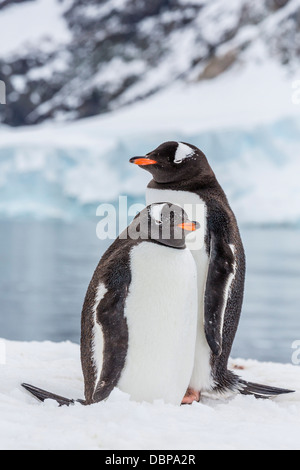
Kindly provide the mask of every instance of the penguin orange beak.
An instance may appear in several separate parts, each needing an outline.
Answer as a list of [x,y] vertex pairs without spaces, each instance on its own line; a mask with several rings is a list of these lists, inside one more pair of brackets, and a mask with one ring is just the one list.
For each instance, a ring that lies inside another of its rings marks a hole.
[[137,165],[142,166],[152,165],[157,163],[157,161],[150,159],[146,157],[134,157],[130,159],[130,163],[133,163]]
[[197,222],[187,222],[180,224],[177,226],[183,229],[183,230],[190,231],[195,231],[200,228],[200,224]]

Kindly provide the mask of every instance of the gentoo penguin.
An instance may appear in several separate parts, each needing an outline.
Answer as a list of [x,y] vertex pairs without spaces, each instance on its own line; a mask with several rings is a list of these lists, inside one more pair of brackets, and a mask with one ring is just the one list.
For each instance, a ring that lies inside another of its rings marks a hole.
[[[194,363],[196,339],[198,303],[196,266],[192,255],[185,242],[186,234],[196,231],[199,227],[199,223],[190,221],[182,208],[166,203],[152,204],[138,214],[130,225],[116,240],[105,253],[95,271],[87,292],[82,313],[81,358],[85,387],[85,401],[80,403],[87,405],[106,399],[115,387],[129,394],[133,400],[152,402],[157,399],[163,399],[165,403],[180,405],[190,384]],[[23,386],[41,400],[52,397],[62,405],[68,405],[74,402],[23,383]]]
[[85,382],[85,395],[87,404],[101,401],[108,397],[114,387],[128,393],[133,400],[152,402],[157,399],[162,399],[167,403],[180,404],[189,384],[193,368],[196,338],[197,312],[197,279],[195,262],[185,243],[185,234],[197,230],[198,224],[189,220],[182,209],[171,204],[161,203],[149,206],[138,215],[124,233],[120,235],[104,255],[94,274],[86,296],[82,314],[82,334],[81,343],[82,365]]
[[225,194],[218,181],[203,152],[193,145],[182,142],[166,142],[153,151],[142,157],[134,157],[129,161],[152,173],[153,178],[148,185],[146,193],[146,203],[151,204],[166,201],[183,207],[192,221],[195,217],[201,225],[201,237],[187,239],[187,245],[191,250],[197,266],[198,286],[198,318],[195,363],[189,389],[185,398],[186,403],[199,398],[200,392],[217,392],[238,391],[243,394],[252,394],[258,397],[267,397],[291,391],[245,382],[228,369],[228,360],[239,322],[243,300],[245,275],[245,254],[236,219],[231,209]]

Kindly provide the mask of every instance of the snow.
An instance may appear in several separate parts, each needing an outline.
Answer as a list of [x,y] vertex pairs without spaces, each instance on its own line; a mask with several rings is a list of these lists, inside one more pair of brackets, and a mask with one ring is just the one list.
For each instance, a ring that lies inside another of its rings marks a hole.
[[137,75],[145,72],[145,65],[143,61],[139,60],[130,61],[130,63],[126,62],[119,57],[115,57],[108,63],[106,63],[104,67],[93,77],[92,81],[88,85],[88,87],[95,85],[104,86],[109,89],[118,89],[122,83],[127,77]]
[[[226,9],[224,9],[222,0],[216,1],[207,3],[202,15],[199,18],[202,28],[201,32],[206,41],[211,44],[216,44],[220,43],[222,38],[226,32],[233,30],[238,27],[239,13],[243,6],[244,1],[238,0],[231,0]],[[218,24],[223,26],[220,28],[216,28],[217,23]]]
[[67,42],[70,38],[70,34],[62,15],[62,4],[57,0],[37,0],[14,5],[1,11],[0,20],[1,41],[0,42],[0,55],[3,57],[16,53],[20,54],[20,48],[41,46],[41,41],[45,40],[45,48],[48,39],[51,44],[55,41],[55,44]]
[[236,70],[224,74],[217,80],[212,80],[187,86],[179,83],[145,101],[126,108],[114,113],[107,117],[100,118],[98,122],[108,130],[123,127],[124,132],[132,132],[133,122],[135,130],[142,130],[146,128],[169,131],[179,130],[188,133],[221,128],[244,127],[275,121],[285,116],[300,116],[300,108],[292,104],[292,85],[295,78],[286,76],[283,70],[271,61],[269,61],[262,66],[250,65],[241,70]]
[[82,13],[85,17],[90,18],[105,16],[107,16],[119,10],[123,10],[127,6],[128,0],[108,0],[102,5],[90,5],[81,7]]
[[132,402],[127,395],[115,389],[107,401],[87,407],[77,404],[69,408],[65,407],[59,408],[56,403],[48,400],[42,405],[19,386],[24,381],[68,397],[83,398],[83,380],[80,366],[79,345],[68,342],[59,343],[45,342],[20,342],[0,340],[0,344],[5,344],[7,363],[0,365],[1,380],[0,391],[0,448],[12,450],[16,449],[33,450],[91,449],[112,450],[195,450],[199,449],[242,450],[299,450],[300,402],[300,368],[289,364],[260,363],[256,361],[238,359],[232,361],[232,366],[246,368],[235,372],[247,379],[271,385],[289,387],[296,390],[296,393],[266,401],[240,395],[228,398],[218,399],[203,397],[200,403],[185,407],[165,405],[161,400],[153,404]]
[[286,18],[296,14],[299,12],[300,2],[300,0],[292,0],[288,2],[288,3],[284,8],[280,9],[273,15],[269,18],[265,20],[262,26],[263,29],[267,28],[270,32],[272,28],[276,27],[280,27],[280,22]]
[[[262,124],[271,123],[286,117],[300,117],[300,107],[293,103],[294,87],[295,82],[299,80],[300,74],[289,75],[275,62],[270,59],[261,64],[250,64],[241,69],[239,66],[215,79],[196,83],[184,84],[178,81],[173,85],[149,98],[115,111],[111,113],[69,124],[60,124],[59,127],[52,124],[35,126],[34,130],[26,128],[10,132],[11,139],[23,140],[29,137],[43,138],[46,130],[52,134],[59,132],[58,138],[63,134],[76,133],[75,138],[78,143],[77,133],[93,132],[97,129],[101,136],[121,137],[143,133],[168,132],[178,132],[191,133],[222,129],[247,128]],[[1,146],[9,137],[9,131],[4,133],[4,128],[0,127],[1,133]],[[151,86],[156,86],[156,82],[152,82]],[[136,62],[138,68],[142,63]]]

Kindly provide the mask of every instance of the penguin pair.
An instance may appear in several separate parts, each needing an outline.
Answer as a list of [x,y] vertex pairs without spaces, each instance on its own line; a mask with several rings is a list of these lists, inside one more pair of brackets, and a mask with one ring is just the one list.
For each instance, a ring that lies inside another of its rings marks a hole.
[[[292,391],[243,381],[228,368],[228,360],[238,325],[243,301],[245,276],[245,255],[237,223],[224,192],[218,182],[204,154],[195,146],[181,142],[166,142],[145,156],[132,158],[130,162],[150,172],[153,178],[148,185],[146,195],[148,207],[140,213],[122,236],[117,239],[103,256],[90,284],[83,307],[81,349],[82,365],[85,382],[85,405],[106,399],[116,385],[135,400],[152,402],[159,397],[172,404],[189,403],[199,399],[202,392],[218,393],[237,392],[267,398]],[[31,386],[22,384],[39,399],[54,398],[61,404],[69,404],[74,401],[53,395]],[[132,238],[132,231],[139,235]],[[196,230],[201,235],[195,237]]]

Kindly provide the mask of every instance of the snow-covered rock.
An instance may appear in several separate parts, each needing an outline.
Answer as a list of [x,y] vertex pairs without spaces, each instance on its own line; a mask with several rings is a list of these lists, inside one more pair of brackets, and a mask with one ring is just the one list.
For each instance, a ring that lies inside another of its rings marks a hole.
[[[59,408],[56,403],[48,400],[42,404],[20,387],[20,382],[27,382],[65,396],[76,398],[83,398],[83,380],[80,367],[79,346],[69,342],[60,343],[42,342],[20,342],[0,340],[2,355],[0,362],[0,449],[96,449],[117,450],[140,449],[157,450],[235,449],[300,449],[299,435],[300,417],[300,368],[289,364],[260,363],[252,360],[232,360],[231,366],[237,369],[235,372],[247,379],[271,385],[295,389],[296,393],[265,401],[241,395],[217,400],[204,396],[200,402],[186,407],[166,405],[160,401],[153,404],[132,402],[127,395],[115,389],[107,401],[88,407],[77,404],[75,406]],[[5,361],[3,354],[5,348]]]
[[28,1],[1,0],[0,5],[0,78],[7,84],[7,100],[9,105],[0,109],[0,121],[15,126],[38,123],[47,119],[75,119],[104,113],[146,97],[178,81],[182,83],[200,83],[208,79],[216,80],[229,70],[234,69],[238,71],[248,65],[261,64],[270,59],[274,60],[288,76],[299,65],[300,11],[300,0],[163,0],[140,1],[130,0],[39,0]]

